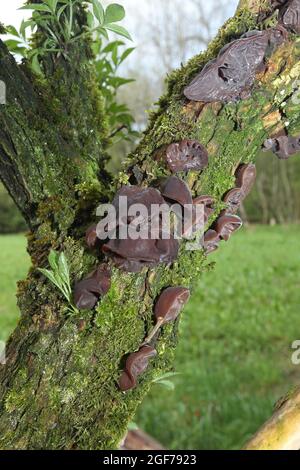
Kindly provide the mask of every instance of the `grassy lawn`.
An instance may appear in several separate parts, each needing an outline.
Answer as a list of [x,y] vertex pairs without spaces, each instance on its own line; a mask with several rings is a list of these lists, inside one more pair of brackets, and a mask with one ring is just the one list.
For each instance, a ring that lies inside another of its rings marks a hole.
[[0,291],[0,340],[5,340],[16,325],[18,320],[18,309],[16,303],[16,299],[15,295],[17,287],[16,285],[17,281],[23,279],[27,273],[29,265],[29,257],[26,252],[26,240],[25,236],[19,235],[8,235],[0,236]]
[[[203,276],[183,317],[181,331],[181,340],[177,355],[176,371],[181,373],[173,380],[176,386],[173,392],[156,384],[138,412],[136,422],[170,449],[238,449],[245,441],[264,421],[270,414],[275,401],[300,379],[300,368],[291,364],[291,343],[300,337],[300,227],[257,227],[242,231],[234,236],[230,242],[209,259],[217,262],[215,270]],[[28,258],[25,251],[25,239],[21,236],[0,237],[0,339],[5,339],[17,320],[17,311],[14,295],[17,280],[25,276],[28,266]]]

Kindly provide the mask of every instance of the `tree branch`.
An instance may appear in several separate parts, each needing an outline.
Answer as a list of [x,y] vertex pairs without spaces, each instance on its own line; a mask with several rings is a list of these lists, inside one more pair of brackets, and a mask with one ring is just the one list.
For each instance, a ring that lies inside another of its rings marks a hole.
[[[155,380],[172,368],[177,342],[178,321],[164,326],[155,341],[157,356],[140,379],[136,388],[124,394],[117,385],[127,355],[138,350],[153,326],[153,310],[158,295],[168,286],[183,286],[191,289],[200,276],[207,268],[206,257],[202,250],[188,251],[182,241],[181,252],[172,267],[161,265],[135,275],[121,271],[111,264],[112,274],[110,290],[101,300],[95,309],[74,317],[66,315],[66,303],[55,288],[33,269],[27,279],[19,288],[19,302],[22,312],[20,324],[12,336],[7,349],[7,363],[0,373],[0,447],[6,449],[110,449],[118,446],[137,407]],[[294,80],[299,76],[299,50],[296,37],[292,35],[280,46],[268,60],[268,66],[257,75],[249,97],[236,102],[221,102],[207,103],[188,101],[182,91],[210,60],[215,59],[225,45],[254,29],[264,29],[257,15],[241,9],[235,17],[227,22],[206,52],[193,58],[189,64],[171,75],[167,93],[160,101],[160,107],[152,117],[144,138],[129,160],[129,169],[116,180],[116,185],[125,180],[135,184],[135,175],[142,176],[142,185],[155,187],[160,179],[171,176],[167,166],[155,158],[161,146],[187,139],[197,139],[209,152],[209,165],[202,173],[192,172],[182,177],[191,189],[193,196],[210,195],[215,201],[215,219],[224,208],[223,196],[235,185],[235,171],[240,164],[253,162],[264,141],[275,129],[288,127],[295,135],[300,133],[299,105],[294,107],[292,97]],[[87,217],[92,217],[89,205],[76,220],[77,231],[71,230],[73,217],[65,216],[63,228],[48,235],[49,224],[31,238],[29,247],[35,258],[44,262],[50,245],[63,250],[70,264],[71,280],[75,282],[94,269],[101,259],[98,252],[93,254],[85,248],[83,237]],[[83,162],[79,160],[79,171],[69,166],[56,169],[72,180],[74,173],[79,177]],[[70,186],[65,176],[63,194],[72,209],[77,202],[73,192],[69,197]],[[51,218],[57,214],[51,206]],[[130,171],[133,165],[137,171]]]
[[277,409],[272,417],[255,435],[245,446],[245,450],[300,450],[300,388],[293,393],[293,394],[277,405]]

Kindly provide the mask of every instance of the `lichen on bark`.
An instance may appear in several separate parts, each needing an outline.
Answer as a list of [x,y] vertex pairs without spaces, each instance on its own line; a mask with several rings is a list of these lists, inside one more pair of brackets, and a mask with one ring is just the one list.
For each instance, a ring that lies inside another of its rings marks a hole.
[[[172,267],[161,266],[135,274],[123,273],[112,266],[112,284],[109,292],[93,311],[71,316],[66,315],[65,302],[54,287],[39,274],[36,268],[45,265],[50,248],[64,251],[70,263],[72,282],[87,274],[100,261],[85,248],[84,237],[85,229],[95,218],[95,208],[99,203],[110,199],[120,180],[130,180],[129,168],[136,164],[144,177],[143,186],[155,185],[158,179],[169,174],[163,164],[152,158],[160,146],[187,138],[200,141],[209,150],[209,165],[200,176],[196,171],[183,176],[194,195],[209,194],[216,199],[216,216],[223,207],[222,196],[234,186],[234,173],[239,164],[253,161],[263,142],[274,130],[288,125],[290,132],[298,132],[300,124],[297,106],[293,104],[293,82],[299,70],[299,38],[293,34],[270,58],[267,71],[257,76],[251,98],[234,103],[188,103],[183,97],[183,89],[208,61],[216,57],[222,47],[250,30],[267,28],[265,21],[244,2],[243,7],[223,27],[206,52],[192,59],[187,65],[170,76],[166,95],[160,101],[159,108],[152,116],[144,137],[134,154],[128,157],[123,175],[111,182],[105,171],[106,119],[101,101],[101,95],[95,84],[93,66],[85,48],[74,50],[75,61],[70,65],[62,61],[55,65],[54,75],[46,77],[41,84],[30,74],[25,65],[19,68],[1,44],[1,79],[12,73],[22,86],[19,91],[11,84],[8,95],[9,106],[1,111],[0,154],[5,164],[0,165],[1,177],[30,223],[31,231],[27,241],[33,264],[26,280],[19,284],[18,301],[21,312],[21,320],[8,345],[8,363],[0,369],[0,449],[112,449],[118,446],[137,408],[155,379],[173,367],[180,320],[164,326],[156,344],[158,354],[140,380],[137,388],[124,394],[119,390],[117,383],[126,355],[137,350],[151,328],[154,302],[164,287],[181,285],[192,289],[210,267],[202,251],[187,251],[182,241],[179,257]],[[7,161],[14,168],[15,178],[7,168]],[[29,100],[33,106],[28,110]]]

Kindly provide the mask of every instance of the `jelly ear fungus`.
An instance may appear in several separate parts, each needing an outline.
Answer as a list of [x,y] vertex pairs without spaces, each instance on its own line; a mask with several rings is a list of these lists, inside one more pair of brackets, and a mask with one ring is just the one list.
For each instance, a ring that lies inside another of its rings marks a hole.
[[169,169],[172,173],[187,172],[191,170],[196,171],[201,171],[207,167],[208,163],[208,153],[206,149],[200,142],[193,140],[183,140],[183,141],[176,143],[171,144],[166,148],[165,155],[166,162]]
[[79,310],[92,309],[95,307],[101,296],[103,296],[109,291],[111,283],[111,273],[109,268],[107,264],[102,264],[95,270],[91,273],[83,280],[75,284],[73,296],[75,305]]
[[156,321],[156,323],[153,329],[143,344],[149,344],[152,340],[161,327],[165,324],[170,322],[175,321],[188,301],[190,297],[190,292],[188,288],[182,287],[169,287],[162,292],[157,301],[154,308],[154,314]]
[[265,70],[265,61],[269,53],[282,43],[286,39],[287,35],[284,28],[280,26],[263,31],[254,31],[242,38],[235,40],[223,48],[220,52],[217,58],[208,63],[203,69],[184,90],[184,94],[186,98],[192,101],[198,101],[206,103],[213,102],[221,102],[226,103],[250,97],[255,78],[257,73]]
[[[270,150],[277,155],[279,159],[286,160],[290,158],[291,156],[296,154],[300,152],[300,137],[295,137],[286,135],[282,135],[277,137],[271,138],[266,140],[264,144],[264,150],[266,151]],[[300,9],[299,14],[300,16]]]
[[227,205],[226,213],[231,215],[236,213],[242,203],[250,193],[255,183],[256,179],[256,168],[254,164],[243,164],[238,167],[236,174],[236,187],[228,192],[224,197],[224,201]]
[[139,351],[129,355],[126,361],[125,367],[123,371],[119,380],[119,386],[120,390],[125,392],[134,388],[137,386],[138,377],[144,373],[148,367],[149,361],[157,355],[156,350],[150,346],[146,345],[141,347]]

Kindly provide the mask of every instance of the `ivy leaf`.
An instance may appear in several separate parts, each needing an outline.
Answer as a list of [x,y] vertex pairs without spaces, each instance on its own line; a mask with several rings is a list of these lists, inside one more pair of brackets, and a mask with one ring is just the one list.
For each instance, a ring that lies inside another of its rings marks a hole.
[[108,30],[114,32],[119,35],[124,37],[132,41],[132,39],[128,31],[123,27],[119,25],[113,24],[106,24],[105,27]]
[[108,24],[118,22],[123,20],[125,16],[125,11],[124,7],[118,4],[112,4],[107,7],[107,8],[105,12],[105,24]]

